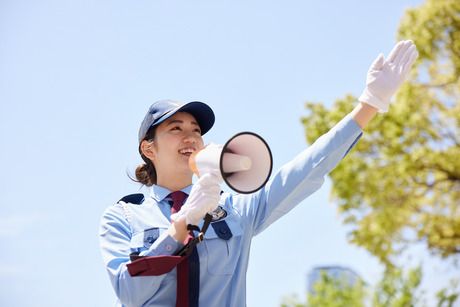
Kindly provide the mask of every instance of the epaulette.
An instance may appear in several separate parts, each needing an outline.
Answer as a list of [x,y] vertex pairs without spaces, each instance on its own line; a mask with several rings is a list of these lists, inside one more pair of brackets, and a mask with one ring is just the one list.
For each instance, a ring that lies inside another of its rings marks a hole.
[[132,194],[125,196],[118,201],[117,203],[122,202],[135,204],[139,205],[143,203],[144,199],[145,199],[143,194],[141,193],[134,193],[136,194]]

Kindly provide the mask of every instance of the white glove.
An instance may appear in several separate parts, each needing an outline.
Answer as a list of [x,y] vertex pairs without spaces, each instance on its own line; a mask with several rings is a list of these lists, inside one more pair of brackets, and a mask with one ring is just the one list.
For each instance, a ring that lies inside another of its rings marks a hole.
[[366,86],[358,101],[366,103],[378,109],[380,114],[388,111],[391,98],[404,81],[411,67],[418,55],[416,47],[412,41],[408,40],[397,43],[386,60],[381,53],[372,64],[367,74]]
[[213,211],[217,208],[220,197],[220,184],[222,180],[218,175],[207,173],[202,175],[194,185],[189,196],[184,204],[179,211],[171,216],[171,220],[176,221],[185,218],[186,224],[198,225],[207,213]]

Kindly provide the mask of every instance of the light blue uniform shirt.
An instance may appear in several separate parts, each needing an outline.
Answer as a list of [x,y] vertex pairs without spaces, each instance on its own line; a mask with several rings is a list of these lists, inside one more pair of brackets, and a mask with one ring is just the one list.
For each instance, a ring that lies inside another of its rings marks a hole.
[[[347,116],[313,144],[280,169],[262,189],[255,193],[246,195],[241,194],[233,195],[226,193],[222,194],[219,205],[228,213],[224,219],[232,234],[229,240],[222,239],[213,227],[209,227],[202,242],[197,245],[200,261],[199,306],[219,306],[240,307],[246,305],[246,275],[252,238],[289,211],[322,185],[325,177],[347,153],[363,133],[356,122]],[[176,298],[176,268],[166,274],[158,276],[129,276],[126,265],[130,262],[129,255],[134,251],[146,256],[164,255],[172,255],[181,245],[165,232],[170,226],[170,205],[166,197],[171,191],[159,186],[152,186],[150,197],[141,205],[120,202],[108,208],[101,217],[100,240],[103,259],[120,306],[175,306]],[[182,190],[188,194],[192,191],[190,186]]]

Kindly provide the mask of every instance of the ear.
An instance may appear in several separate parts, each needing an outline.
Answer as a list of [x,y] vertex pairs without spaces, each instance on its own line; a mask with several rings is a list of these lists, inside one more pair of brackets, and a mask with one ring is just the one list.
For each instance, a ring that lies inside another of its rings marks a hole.
[[144,140],[141,144],[141,153],[153,162],[155,158],[155,154],[154,145],[153,141],[148,141]]

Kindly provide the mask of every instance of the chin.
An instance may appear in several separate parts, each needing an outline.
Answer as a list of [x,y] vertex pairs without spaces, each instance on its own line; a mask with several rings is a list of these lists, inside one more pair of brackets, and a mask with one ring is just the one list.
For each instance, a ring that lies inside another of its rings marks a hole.
[[193,174],[192,170],[189,168],[188,160],[186,161],[182,161],[179,163],[177,165],[178,170],[182,173],[185,173],[190,174],[191,177]]

